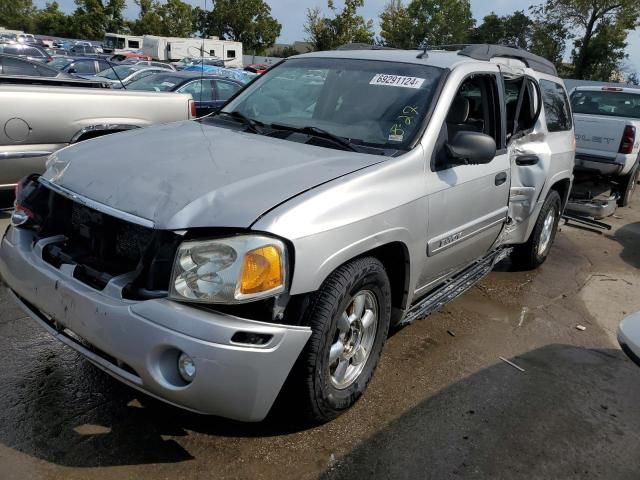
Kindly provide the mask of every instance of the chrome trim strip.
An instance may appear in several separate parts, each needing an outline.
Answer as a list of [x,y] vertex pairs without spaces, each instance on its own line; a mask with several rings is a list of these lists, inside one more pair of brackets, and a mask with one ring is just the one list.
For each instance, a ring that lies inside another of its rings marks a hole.
[[[430,240],[427,246],[427,256],[433,256],[461,243],[485,231],[490,228],[505,222],[507,218],[508,207],[504,207],[497,211],[489,214],[476,220]],[[451,240],[447,243],[443,243],[447,239]],[[475,227],[478,227],[473,230],[469,230]]]
[[58,185],[42,177],[39,177],[39,182],[59,194],[73,201],[92,209],[125,221],[149,228],[154,228],[155,224],[153,221],[119,210],[90,199]]
[[27,158],[34,157],[47,156],[52,154],[54,152],[48,151],[43,151],[35,150],[33,151],[29,151],[7,152],[0,152],[0,160],[7,159]]
[[140,127],[136,125],[126,124],[99,124],[95,125],[91,125],[83,128],[74,135],[69,143],[76,143],[82,135],[89,132],[100,131],[106,132],[113,131],[122,131],[140,128]]

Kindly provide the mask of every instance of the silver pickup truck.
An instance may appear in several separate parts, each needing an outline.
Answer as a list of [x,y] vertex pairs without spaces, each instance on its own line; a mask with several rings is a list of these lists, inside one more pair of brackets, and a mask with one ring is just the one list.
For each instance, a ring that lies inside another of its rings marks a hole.
[[576,142],[576,171],[607,177],[615,183],[619,197],[619,206],[627,206],[632,198],[640,170],[640,89],[636,88],[579,86],[571,92],[571,100],[574,114]]
[[571,185],[575,151],[571,111],[565,89],[551,62],[518,49],[480,44],[452,52],[382,49],[317,52],[288,58],[239,92],[219,113],[197,121],[182,122],[119,134],[118,139],[100,138],[52,154],[44,176],[33,175],[20,184],[13,220],[0,245],[0,272],[18,304],[47,331],[126,384],[185,409],[248,421],[263,420],[280,391],[294,399],[295,411],[325,422],[349,408],[364,392],[378,362],[390,327],[420,319],[470,288],[508,254],[519,269],[540,266],[548,256]]
[[121,91],[107,89],[51,86],[15,85],[2,83],[0,89],[0,190],[14,188],[19,179],[30,173],[44,171],[46,157],[68,145],[107,134],[157,124],[189,119],[193,114],[195,106],[189,94]]

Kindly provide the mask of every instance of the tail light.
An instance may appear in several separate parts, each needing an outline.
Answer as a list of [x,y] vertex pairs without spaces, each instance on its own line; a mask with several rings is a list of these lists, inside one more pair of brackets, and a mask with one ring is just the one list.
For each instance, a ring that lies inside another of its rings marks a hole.
[[634,146],[636,137],[636,128],[633,126],[627,125],[624,130],[619,150],[619,153],[624,154],[632,154]]
[[195,118],[197,117],[197,113],[195,101],[193,100],[189,100],[190,118]]

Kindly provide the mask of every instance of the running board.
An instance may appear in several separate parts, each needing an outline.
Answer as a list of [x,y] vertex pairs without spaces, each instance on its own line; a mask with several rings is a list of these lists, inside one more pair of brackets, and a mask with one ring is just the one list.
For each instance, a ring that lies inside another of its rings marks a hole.
[[433,291],[410,308],[399,324],[401,326],[405,325],[430,314],[441,308],[446,304],[464,293],[476,284],[490,272],[496,264],[508,256],[512,250],[511,248],[503,248],[492,252],[453,277],[447,280]]

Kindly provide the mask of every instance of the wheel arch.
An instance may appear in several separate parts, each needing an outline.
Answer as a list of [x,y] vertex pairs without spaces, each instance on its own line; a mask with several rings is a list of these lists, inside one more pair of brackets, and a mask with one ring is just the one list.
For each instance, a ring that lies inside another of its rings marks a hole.
[[571,189],[571,179],[565,178],[557,181],[551,185],[550,190],[554,190],[560,195],[562,211],[564,211],[564,207],[565,207],[568,201]]
[[85,126],[74,134],[70,142],[71,144],[105,135],[133,129],[140,128],[140,126],[131,124],[96,124]]

